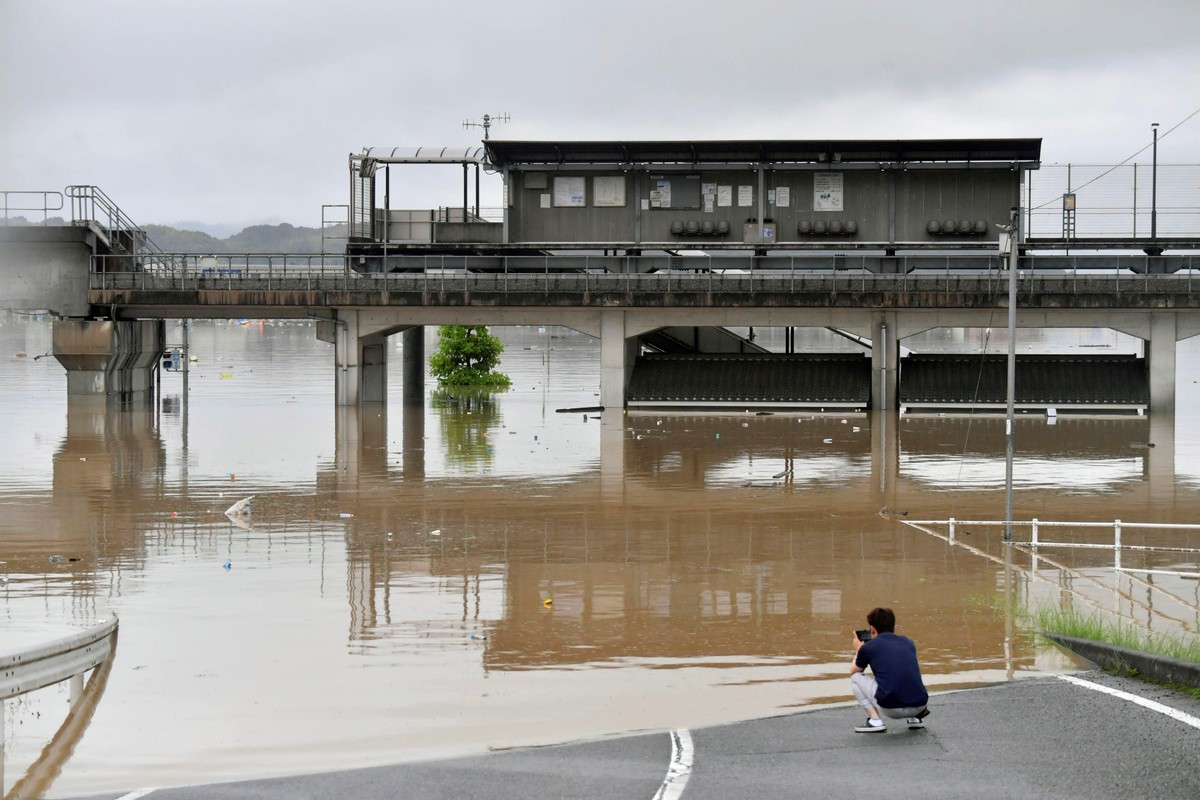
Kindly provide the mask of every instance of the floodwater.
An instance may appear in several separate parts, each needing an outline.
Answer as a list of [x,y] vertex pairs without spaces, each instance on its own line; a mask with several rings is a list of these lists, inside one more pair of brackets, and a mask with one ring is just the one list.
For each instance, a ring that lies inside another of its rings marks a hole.
[[[647,415],[577,410],[598,404],[598,343],[567,329],[499,328],[513,389],[491,398],[435,393],[416,411],[401,406],[399,338],[394,336],[388,407],[334,408],[332,351],[306,323],[195,322],[187,403],[179,373],[164,373],[162,396],[150,409],[118,410],[66,399],[64,370],[50,357],[50,323],[13,319],[0,329],[0,652],[79,630],[115,611],[122,623],[111,668],[88,684],[83,724],[64,726],[69,689],[62,684],[7,702],[7,780],[58,796],[335,769],[776,715],[808,705],[847,701],[852,632],[876,604],[896,608],[900,630],[917,640],[928,685],[939,691],[1071,669],[1073,661],[1018,629],[1009,641],[1001,597],[1009,585],[1019,600],[1100,608],[1159,630],[1197,630],[1200,581],[1150,572],[1113,574],[1109,550],[1017,551],[1007,584],[1000,529],[971,523],[913,525],[923,520],[993,520],[1003,516],[1004,420],[882,415]],[[1178,411],[1173,418],[1018,420],[1015,518],[1187,523],[1200,520],[1200,349],[1180,342]],[[1137,345],[1108,331],[1074,331],[1020,340],[1021,351],[1129,351]],[[1124,557],[1134,570],[1197,571],[1196,554],[1141,550]],[[979,350],[984,333],[939,331],[904,344],[919,350]],[[1200,547],[1200,533],[1125,528],[1125,543]],[[1042,540],[1112,541],[1111,530],[1041,529]],[[813,331],[803,342],[813,350],[853,347],[833,335]],[[231,520],[224,509],[252,495],[252,514]]]

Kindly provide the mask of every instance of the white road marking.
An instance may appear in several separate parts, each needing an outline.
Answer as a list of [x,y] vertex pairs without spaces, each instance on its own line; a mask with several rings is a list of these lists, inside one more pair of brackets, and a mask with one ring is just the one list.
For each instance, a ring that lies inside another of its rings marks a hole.
[[138,798],[142,798],[156,790],[155,788],[142,788],[129,793],[116,799],[119,800],[138,800]]
[[690,776],[694,758],[693,743],[689,732],[686,728],[671,732],[672,752],[671,762],[666,776],[661,786],[654,796],[653,800],[678,800],[682,795]]
[[1060,674],[1056,676],[1060,679],[1080,686],[1117,697],[1158,712],[1198,729],[1200,729],[1200,718],[1191,715],[1157,702],[1069,675]]

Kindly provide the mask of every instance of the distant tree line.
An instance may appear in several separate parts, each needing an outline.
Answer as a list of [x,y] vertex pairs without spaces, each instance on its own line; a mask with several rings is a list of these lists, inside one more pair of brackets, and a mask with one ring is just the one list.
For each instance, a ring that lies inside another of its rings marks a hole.
[[[288,253],[306,254],[323,252],[322,247],[324,243],[324,252],[340,254],[344,252],[347,228],[345,224],[332,225],[326,229],[323,243],[321,228],[293,226],[287,222],[275,225],[254,225],[223,239],[198,231],[184,230],[162,225],[146,225],[142,226],[153,242],[164,252],[201,254]],[[50,217],[44,221],[31,221],[21,216],[0,219],[0,225],[21,226],[25,225],[52,226],[68,225],[67,221],[61,217]]]
[[147,225],[143,227],[155,244],[165,252],[198,253],[320,253],[324,243],[324,252],[344,253],[346,225],[332,226],[325,230],[325,238],[323,243],[321,228],[299,227],[286,223],[276,225],[254,225],[223,239],[198,231],[180,230],[169,226]]

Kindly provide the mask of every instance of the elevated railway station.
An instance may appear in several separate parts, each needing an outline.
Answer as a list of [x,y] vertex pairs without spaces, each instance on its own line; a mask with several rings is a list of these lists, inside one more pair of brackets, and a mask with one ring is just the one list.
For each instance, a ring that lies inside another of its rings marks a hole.
[[[315,318],[321,337],[333,343],[338,405],[385,401],[389,335],[404,334],[405,384],[418,384],[424,360],[422,327],[441,324],[564,325],[601,339],[601,404],[608,408],[922,410],[989,409],[995,402],[974,390],[996,366],[981,362],[972,380],[958,355],[906,354],[900,343],[929,329],[990,326],[1007,303],[1005,288],[1013,248],[1018,271],[1017,326],[1040,328],[1110,328],[1143,340],[1142,352],[1124,360],[1090,355],[1018,359],[1019,409],[1134,414],[1173,408],[1175,344],[1200,332],[1200,301],[1192,288],[1200,245],[1200,221],[1179,210],[1164,237],[1140,237],[1136,173],[1131,235],[1093,230],[1063,218],[1062,236],[1046,227],[1046,200],[1034,206],[1033,178],[1042,168],[1040,139],[936,139],[928,140],[581,141],[486,141],[472,148],[370,148],[349,157],[348,235],[344,254],[175,254],[159,252],[95,187],[71,187],[82,198],[71,227],[101,234],[64,240],[42,228],[0,228],[0,277],[22,294],[9,308],[48,309],[56,316],[56,354],[71,373],[70,393],[125,394],[148,381],[115,379],[130,370],[146,370],[166,317]],[[414,210],[392,203],[414,166],[439,166],[462,179],[461,204]],[[807,353],[795,343],[805,329],[829,329],[859,344],[860,354]],[[782,328],[784,347],[771,353],[743,333],[748,328]],[[501,183],[499,208],[481,204],[483,180]]]

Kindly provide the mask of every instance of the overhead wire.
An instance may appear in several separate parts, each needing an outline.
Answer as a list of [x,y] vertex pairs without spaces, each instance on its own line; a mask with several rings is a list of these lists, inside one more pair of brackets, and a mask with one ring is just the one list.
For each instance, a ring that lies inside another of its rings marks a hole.
[[[1152,147],[1154,142],[1143,147],[1120,162],[1072,190],[1077,191],[1099,180],[1143,153]],[[1166,131],[1158,136],[1158,141],[1164,139],[1173,132],[1199,114],[1200,108],[1197,108],[1182,120]],[[1032,207],[1027,211],[1032,212],[1061,201],[1065,194],[1065,192],[1037,206]]]

